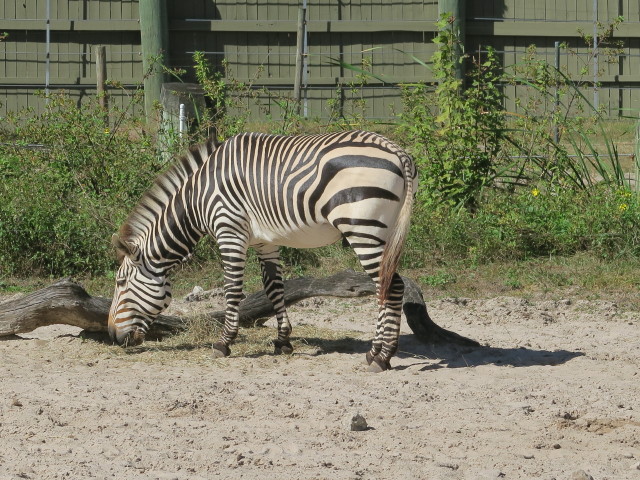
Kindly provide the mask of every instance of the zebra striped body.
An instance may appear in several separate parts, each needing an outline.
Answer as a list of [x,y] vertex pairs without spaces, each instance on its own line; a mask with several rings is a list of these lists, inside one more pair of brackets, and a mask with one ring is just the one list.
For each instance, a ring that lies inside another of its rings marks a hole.
[[416,170],[411,158],[395,144],[376,134],[364,132],[343,132],[334,134],[299,136],[282,136],[259,134],[240,134],[219,145],[209,142],[192,148],[179,164],[161,177],[135,208],[114,239],[114,244],[122,258],[109,320],[110,334],[119,343],[140,343],[154,317],[168,306],[171,296],[167,273],[191,254],[197,242],[205,235],[212,235],[219,245],[225,273],[226,320],[221,339],[213,347],[222,355],[227,355],[238,330],[238,305],[242,296],[242,286],[247,248],[254,247],[260,260],[266,294],[273,303],[278,322],[278,338],[275,342],[276,351],[291,352],[289,337],[291,329],[284,306],[278,246],[305,248],[326,245],[344,237],[353,248],[365,270],[377,284],[380,309],[375,339],[367,360],[379,369],[389,368],[389,360],[397,348],[403,285],[395,271],[408,226],[416,180]]

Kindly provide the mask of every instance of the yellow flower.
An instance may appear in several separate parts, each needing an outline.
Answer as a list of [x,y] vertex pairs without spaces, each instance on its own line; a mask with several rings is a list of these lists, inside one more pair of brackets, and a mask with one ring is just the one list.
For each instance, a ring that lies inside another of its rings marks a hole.
[[106,128],[104,130],[104,134],[107,135],[111,134],[110,133],[110,129]]
[[625,198],[628,198],[632,196],[632,192],[629,190],[621,188],[616,192],[621,196]]
[[536,188],[534,188],[531,192],[531,194],[535,197],[537,197],[539,195],[540,191]]
[[618,207],[621,212],[628,210],[628,204],[624,203],[623,203],[618,206],[620,207]]

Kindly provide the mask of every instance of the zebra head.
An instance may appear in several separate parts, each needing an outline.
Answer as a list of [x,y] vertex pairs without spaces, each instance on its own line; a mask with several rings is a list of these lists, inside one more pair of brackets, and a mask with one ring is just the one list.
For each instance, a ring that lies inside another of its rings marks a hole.
[[124,241],[117,235],[113,235],[112,242],[117,251],[121,263],[116,275],[116,284],[108,320],[108,328],[111,339],[120,345],[127,346],[134,346],[142,343],[151,324],[158,315],[169,306],[171,299],[171,287],[164,274],[160,275],[152,271],[144,260],[144,256],[138,245],[130,241]]

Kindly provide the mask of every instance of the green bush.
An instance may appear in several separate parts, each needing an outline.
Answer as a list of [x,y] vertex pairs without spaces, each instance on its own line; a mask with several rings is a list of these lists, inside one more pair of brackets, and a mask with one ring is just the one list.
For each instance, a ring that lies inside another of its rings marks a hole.
[[636,194],[626,189],[612,189],[604,185],[589,191],[553,188],[547,185],[511,193],[495,190],[489,191],[482,197],[475,212],[464,209],[447,208],[431,209],[418,206],[407,245],[404,263],[404,268],[420,268],[435,260],[459,259],[474,263],[522,260],[537,256],[570,255],[587,251],[603,259],[621,258],[640,255],[640,201]]
[[164,165],[153,138],[145,134],[140,123],[126,112],[127,122],[112,123],[112,127],[105,127],[104,113],[96,103],[87,102],[80,109],[65,95],[49,96],[46,111],[40,115],[24,112],[10,117],[12,130],[3,133],[4,140],[0,150],[0,274],[29,275],[33,274],[64,275],[86,272],[100,273],[114,268],[109,239],[135,202]]

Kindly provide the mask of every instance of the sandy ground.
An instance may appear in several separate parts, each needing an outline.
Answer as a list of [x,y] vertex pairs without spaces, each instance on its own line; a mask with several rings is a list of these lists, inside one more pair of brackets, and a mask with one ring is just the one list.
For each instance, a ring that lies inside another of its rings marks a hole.
[[[489,299],[444,299],[427,303],[433,320],[442,326],[480,341],[485,347],[470,349],[431,347],[417,343],[405,326],[393,371],[369,375],[363,362],[374,316],[372,299],[310,301],[291,310],[292,322],[363,332],[344,349],[301,349],[289,358],[264,354],[213,360],[199,351],[165,356],[145,350],[126,354],[115,348],[77,337],[77,331],[55,327],[41,329],[29,338],[0,341],[0,479],[108,478],[130,479],[501,479],[640,479],[640,313],[623,311],[614,303],[603,301],[553,300],[501,297]],[[367,421],[367,430],[351,431],[349,422],[357,412]],[[177,302],[174,313],[187,311],[192,304]]]

